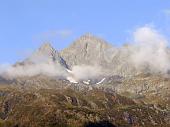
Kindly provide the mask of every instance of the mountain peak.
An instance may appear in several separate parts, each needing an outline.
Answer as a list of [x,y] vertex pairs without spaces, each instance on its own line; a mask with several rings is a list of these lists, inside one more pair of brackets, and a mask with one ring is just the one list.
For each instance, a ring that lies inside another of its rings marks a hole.
[[47,52],[45,53],[50,52],[55,50],[50,43],[47,42],[47,43],[42,44],[39,49],[39,51],[45,52]]
[[95,41],[95,40],[98,41],[104,41],[104,40],[90,33],[86,33],[80,37],[79,40],[81,41],[85,40],[84,41],[88,40]]
[[82,37],[94,37],[94,35],[89,32],[86,33],[81,36]]
[[46,42],[42,44],[41,47],[52,47],[50,42]]
[[56,62],[60,63],[61,59],[61,58],[58,52],[54,49],[50,43],[45,43],[41,45],[40,48],[39,48],[34,52],[33,53],[30,57],[25,60],[28,61],[32,63],[39,63],[54,62],[58,63]]
[[18,62],[15,66],[25,66],[34,65],[32,64],[37,65],[46,65],[50,66],[55,67],[59,70],[65,72],[66,72],[66,68],[68,68],[67,64],[66,63],[62,57],[60,56],[59,52],[54,49],[50,43],[45,43],[41,45],[40,48],[39,48],[34,52],[27,58],[23,61],[22,62]]
[[70,66],[74,65],[89,64],[100,64],[104,63],[103,60],[104,62],[106,58],[105,57],[106,51],[110,50],[112,47],[111,45],[104,40],[91,34],[92,33],[87,33],[83,35],[79,38],[80,39],[75,40],[69,47],[63,50],[62,49],[61,56],[68,62],[66,63]]
[[84,48],[84,44],[86,46],[89,45],[87,46],[91,46],[94,45],[92,46],[99,45],[111,45],[109,44],[103,39],[90,33],[85,33],[85,34],[81,36],[70,45],[71,47],[76,46],[81,47],[82,49],[82,45]]

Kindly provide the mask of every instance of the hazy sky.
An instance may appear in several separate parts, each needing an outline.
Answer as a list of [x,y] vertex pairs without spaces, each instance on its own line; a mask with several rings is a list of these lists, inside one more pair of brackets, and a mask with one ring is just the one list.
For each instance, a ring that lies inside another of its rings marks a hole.
[[12,63],[23,58],[27,56],[35,49],[39,47],[42,43],[47,41],[52,43],[55,48],[59,50],[67,46],[75,39],[84,33],[89,32],[95,35],[103,38],[114,45],[120,45],[130,40],[130,35],[133,30],[138,27],[146,25],[150,25],[154,27],[159,31],[169,38],[170,36],[170,0],[0,0],[0,63]]

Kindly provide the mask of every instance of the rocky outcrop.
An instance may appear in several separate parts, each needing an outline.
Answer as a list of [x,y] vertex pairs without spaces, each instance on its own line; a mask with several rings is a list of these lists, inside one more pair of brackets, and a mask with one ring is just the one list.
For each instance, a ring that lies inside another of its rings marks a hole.
[[73,65],[90,64],[94,65],[95,64],[100,64],[98,65],[106,64],[102,66],[106,66],[107,63],[111,62],[111,59],[106,57],[107,49],[109,52],[109,49],[112,50],[112,46],[108,43],[103,40],[92,35],[88,33],[82,36],[77,40],[72,43],[68,48],[64,49],[61,53],[62,57],[67,61],[68,65],[73,66]]
[[78,39],[73,42],[69,47],[61,51],[61,56],[66,60],[67,64],[71,67],[77,65],[97,65],[103,68],[103,71],[110,75],[117,75],[126,76],[133,75],[139,73],[140,73],[138,69],[137,71],[131,62],[129,56],[131,52],[130,47],[131,46],[123,46],[122,48],[118,48],[113,46],[102,39],[94,36],[88,33],[82,36]]

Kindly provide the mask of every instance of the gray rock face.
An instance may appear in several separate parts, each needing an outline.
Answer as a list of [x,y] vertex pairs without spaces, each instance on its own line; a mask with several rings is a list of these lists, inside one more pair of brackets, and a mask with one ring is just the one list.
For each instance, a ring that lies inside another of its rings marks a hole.
[[23,62],[28,63],[45,63],[43,62],[48,63],[49,61],[49,63],[51,62],[67,68],[67,66],[65,62],[60,55],[58,51],[57,51],[52,47],[50,43],[45,43],[36,51],[28,58]]
[[53,64],[57,66],[61,69],[62,68],[64,70],[66,70],[68,67],[66,63],[62,57],[60,56],[59,52],[54,49],[51,45],[50,43],[45,43],[37,50],[29,57],[22,62],[19,62],[14,65],[15,66],[22,66],[26,65],[39,64],[49,64],[49,67],[52,63]]
[[61,51],[61,55],[66,61],[69,66],[80,65],[84,64],[87,65],[98,65],[102,67],[108,74],[113,75],[120,75],[124,76],[131,75],[138,73],[139,73],[133,66],[129,60],[129,57],[130,51],[128,46],[120,48],[113,47],[113,46],[109,44],[105,41],[90,34],[84,34],[86,35],[82,36],[77,40],[69,47]]
[[90,64],[94,65],[95,64],[101,64],[99,65],[105,64],[111,62],[111,59],[106,57],[107,50],[112,49],[112,46],[103,40],[100,39],[95,37],[90,34],[84,34],[86,35],[82,36],[77,40],[69,47],[65,49],[61,52],[62,57],[67,61],[68,65],[72,66],[73,65]]

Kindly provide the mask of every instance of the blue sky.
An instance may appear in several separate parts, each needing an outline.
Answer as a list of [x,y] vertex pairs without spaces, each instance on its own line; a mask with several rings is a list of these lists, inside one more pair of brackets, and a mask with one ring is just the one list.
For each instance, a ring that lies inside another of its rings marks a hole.
[[14,63],[15,61],[20,60],[27,56],[44,42],[51,42],[56,49],[60,50],[69,45],[73,40],[77,38],[81,35],[85,33],[89,32],[95,35],[103,38],[114,45],[119,46],[128,41],[130,34],[135,28],[146,25],[151,25],[153,26],[166,36],[170,37],[170,0],[103,0],[0,0],[0,63]]

